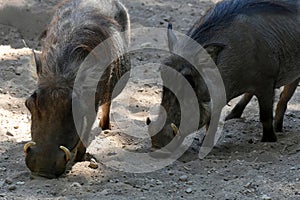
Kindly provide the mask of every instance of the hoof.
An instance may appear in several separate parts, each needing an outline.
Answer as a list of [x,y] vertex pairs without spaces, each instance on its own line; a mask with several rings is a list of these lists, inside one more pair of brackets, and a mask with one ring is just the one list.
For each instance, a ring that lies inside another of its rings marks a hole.
[[274,127],[275,127],[275,131],[278,132],[283,132],[283,126],[278,124],[275,124]]
[[100,126],[102,130],[111,130],[111,124],[109,123],[103,123],[103,125],[100,121]]
[[229,121],[228,120],[241,118],[241,115],[238,115],[231,112],[232,113],[228,114],[225,118],[225,121]]
[[266,137],[268,136],[263,136],[261,142],[277,142],[277,138],[275,134],[271,136]]

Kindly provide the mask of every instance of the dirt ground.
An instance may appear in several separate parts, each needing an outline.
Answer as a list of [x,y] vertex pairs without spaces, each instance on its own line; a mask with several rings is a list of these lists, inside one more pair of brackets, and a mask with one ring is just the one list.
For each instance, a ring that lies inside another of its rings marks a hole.
[[[266,144],[260,142],[262,128],[259,120],[257,100],[253,99],[246,109],[242,118],[226,122],[221,138],[209,155],[202,160],[198,159],[199,143],[199,135],[195,137],[192,145],[182,157],[166,167],[149,173],[132,173],[116,170],[100,162],[98,169],[88,168],[89,162],[76,163],[70,172],[57,179],[30,178],[30,172],[24,163],[23,146],[30,138],[30,114],[24,105],[25,98],[29,96],[36,86],[31,50],[26,47],[23,41],[31,48],[40,49],[39,36],[49,20],[53,6],[59,1],[19,0],[0,0],[0,143],[0,199],[152,199],[279,199],[300,199],[300,104],[300,87],[289,104],[284,121],[284,133],[278,133],[278,143]],[[132,61],[133,66],[132,81],[125,93],[128,92],[130,97],[129,101],[120,96],[114,102],[112,112],[115,117],[112,121],[112,130],[101,133],[95,140],[88,149],[89,153],[113,157],[118,156],[113,148],[108,148],[111,144],[129,151],[144,151],[150,148],[149,140],[126,136],[124,129],[117,128],[123,122],[117,122],[117,114],[124,112],[131,122],[143,125],[150,108],[160,102],[161,89],[158,68],[146,63],[154,63],[165,56],[165,53],[151,51],[142,55],[138,53],[134,54]],[[147,27],[166,28],[168,19],[173,22],[175,30],[185,33],[188,29],[204,12],[213,2],[206,0],[189,0],[184,2],[180,0],[122,0],[128,9],[131,17],[132,28]],[[127,102],[134,107],[130,111],[126,111]],[[231,109],[228,105],[225,112]],[[137,167],[143,163],[136,163]],[[150,44],[140,44],[146,46]]]

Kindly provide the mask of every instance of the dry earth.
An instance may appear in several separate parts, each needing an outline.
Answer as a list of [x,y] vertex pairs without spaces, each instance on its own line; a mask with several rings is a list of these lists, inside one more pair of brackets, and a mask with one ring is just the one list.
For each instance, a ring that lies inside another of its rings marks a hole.
[[[222,137],[209,155],[202,160],[198,159],[199,143],[199,135],[195,136],[193,143],[186,153],[180,158],[167,167],[148,173],[129,173],[110,168],[99,160],[99,169],[90,169],[88,161],[75,164],[71,171],[62,177],[50,180],[40,178],[32,180],[24,162],[23,147],[24,143],[30,140],[30,114],[24,106],[24,100],[34,90],[35,82],[31,51],[24,46],[23,38],[29,47],[40,49],[38,38],[49,19],[53,6],[59,1],[21,0],[0,0],[0,127],[0,199],[279,199],[300,199],[300,127],[300,91],[299,87],[290,103],[285,116],[283,133],[278,133],[279,142],[270,144],[264,144],[260,142],[262,128],[259,121],[257,100],[253,99],[246,109],[242,119],[232,120],[226,123],[223,130]],[[160,102],[161,86],[157,65],[150,63],[158,63],[167,53],[150,50],[142,53],[133,53],[133,62],[132,80],[125,90],[124,94],[115,99],[112,111],[113,115],[112,130],[100,134],[87,150],[94,154],[117,160],[122,164],[127,161],[118,154],[117,149],[124,149],[130,152],[145,152],[150,147],[149,139],[138,138],[126,135],[126,125],[131,127],[133,122],[143,128],[150,107]],[[166,28],[166,19],[174,22],[174,29],[184,33],[193,23],[213,3],[207,0],[190,0],[186,1],[174,0],[122,0],[130,12],[133,28],[146,27]],[[118,114],[125,116],[126,120],[118,121]],[[138,159],[135,163],[136,168],[143,165]],[[231,110],[227,105],[225,111]],[[141,43],[142,47],[149,43]],[[154,35],[152,40],[156,41]]]

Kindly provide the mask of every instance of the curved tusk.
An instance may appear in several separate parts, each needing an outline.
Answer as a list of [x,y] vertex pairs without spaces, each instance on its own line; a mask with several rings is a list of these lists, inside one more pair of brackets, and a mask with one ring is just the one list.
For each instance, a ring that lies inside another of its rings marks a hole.
[[26,143],[23,148],[25,156],[27,156],[27,152],[30,147],[36,145],[36,143],[32,141],[31,141],[27,143]]
[[175,137],[178,133],[179,135],[179,130],[177,126],[173,123],[171,123],[171,128],[172,128],[175,135]]
[[68,162],[69,161],[71,157],[71,153],[70,153],[69,149],[63,146],[60,146],[59,148],[64,151],[64,152],[66,156],[66,162]]

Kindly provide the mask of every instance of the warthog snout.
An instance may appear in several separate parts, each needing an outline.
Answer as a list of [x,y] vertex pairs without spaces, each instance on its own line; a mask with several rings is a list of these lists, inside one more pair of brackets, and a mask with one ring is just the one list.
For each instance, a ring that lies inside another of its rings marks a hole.
[[43,148],[35,143],[31,141],[24,145],[24,149],[25,159],[27,167],[31,170],[32,174],[35,175],[42,176],[48,178],[56,178],[63,174],[66,170],[68,168],[68,164],[72,161],[76,154],[76,152],[72,154],[67,147],[61,146],[57,147],[54,145],[43,145]]

